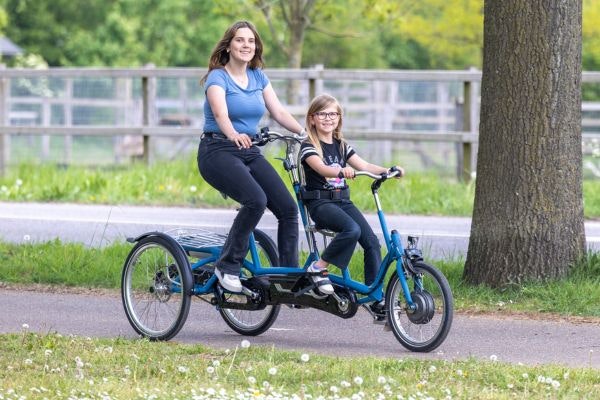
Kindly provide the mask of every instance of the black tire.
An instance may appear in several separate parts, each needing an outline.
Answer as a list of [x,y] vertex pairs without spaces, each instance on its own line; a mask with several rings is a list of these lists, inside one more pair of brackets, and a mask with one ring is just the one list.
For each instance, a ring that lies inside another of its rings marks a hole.
[[151,235],[144,238],[137,242],[130,252],[124,265],[121,281],[121,296],[127,318],[135,331],[141,335],[151,340],[168,340],[175,336],[183,326],[187,318],[191,302],[191,291],[193,280],[189,263],[182,249],[177,245],[163,237]]
[[[407,281],[413,300],[417,308],[413,313],[407,312],[407,305],[400,280],[396,273],[391,277],[386,290],[386,307],[387,321],[398,341],[406,348],[415,352],[429,352],[438,347],[445,339],[451,327],[453,316],[453,298],[449,284],[444,275],[436,268],[423,262],[417,262],[413,265],[418,275],[408,277]],[[423,285],[420,288],[417,282],[419,278]]]
[[[255,336],[261,334],[270,328],[275,321],[280,311],[280,305],[267,305],[264,309],[258,310],[247,310],[223,308],[219,308],[220,314],[229,327],[239,334],[249,336]],[[272,239],[265,233],[259,230],[254,230],[254,236],[262,266],[271,266],[278,265],[278,254],[276,246]],[[235,294],[226,294],[226,296],[240,296]],[[249,252],[248,257],[251,257]]]

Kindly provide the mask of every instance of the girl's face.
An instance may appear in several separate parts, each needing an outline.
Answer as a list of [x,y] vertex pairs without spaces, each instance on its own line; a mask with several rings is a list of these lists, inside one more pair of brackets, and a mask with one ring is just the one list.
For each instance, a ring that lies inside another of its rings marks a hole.
[[313,125],[319,134],[324,135],[328,135],[333,133],[338,126],[341,116],[335,104],[332,104],[327,107],[317,112],[312,115],[312,121]]
[[230,56],[233,60],[247,63],[251,61],[255,54],[256,45],[254,33],[248,28],[239,28],[236,32],[229,45],[228,49],[230,52]]

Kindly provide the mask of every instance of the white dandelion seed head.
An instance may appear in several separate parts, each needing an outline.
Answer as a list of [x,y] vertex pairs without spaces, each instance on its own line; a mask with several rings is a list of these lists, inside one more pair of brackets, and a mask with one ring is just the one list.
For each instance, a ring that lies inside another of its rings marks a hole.
[[558,389],[560,386],[560,382],[555,380],[554,379],[551,383],[551,384],[554,389]]
[[353,380],[356,385],[362,385],[363,381],[363,378],[359,376],[358,376],[353,379]]
[[303,362],[307,362],[311,359],[310,358],[309,354],[305,353],[303,353],[300,358],[301,361]]
[[241,347],[244,348],[249,348],[250,346],[250,342],[247,340],[245,339],[241,341]]
[[213,359],[212,364],[215,367],[219,367],[220,365],[220,361],[218,360],[214,360]]
[[276,375],[277,373],[277,368],[275,367],[271,367],[268,371],[269,374],[272,375]]
[[350,382],[343,380],[340,382],[340,386],[345,387],[343,388],[347,388],[351,386]]
[[529,377],[528,373],[523,373],[522,376],[524,379],[528,379]]
[[29,325],[27,323],[23,323],[22,325],[22,329],[27,330],[29,329]]
[[378,383],[383,385],[384,384],[387,382],[386,378],[383,376],[379,376],[377,380]]
[[334,394],[339,392],[339,390],[337,386],[333,385],[332,387],[331,385],[329,390],[333,393],[334,393]]
[[53,353],[54,352],[50,349],[46,349],[44,353],[46,357],[48,357],[52,355]]
[[23,182],[21,179],[17,178],[15,182],[15,185],[18,186],[22,186]]
[[215,368],[211,366],[209,366],[206,368],[206,372],[209,374],[213,374],[215,372]]
[[430,373],[432,373],[436,372],[437,368],[435,367],[437,366],[431,365],[428,370],[429,370]]
[[254,385],[256,382],[256,378],[252,376],[249,376],[248,378],[248,382],[252,385]]
[[459,368],[456,372],[457,375],[461,376],[463,375],[463,371],[460,369]]
[[197,191],[197,187],[195,185],[191,185],[189,189],[191,193],[192,192],[193,193]]
[[493,354],[490,356],[490,360],[493,362],[497,361],[498,358],[497,355]]
[[179,367],[178,365],[178,371],[181,373],[187,373],[189,370],[189,368],[180,365]]
[[29,365],[33,364],[33,361],[30,359],[25,359],[24,362],[25,364]]

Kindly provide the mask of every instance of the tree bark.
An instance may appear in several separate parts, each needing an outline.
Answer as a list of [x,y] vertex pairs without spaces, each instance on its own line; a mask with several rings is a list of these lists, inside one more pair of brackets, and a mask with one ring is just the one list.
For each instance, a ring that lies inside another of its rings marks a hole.
[[484,49],[480,129],[475,198],[470,240],[464,273],[465,280],[471,283],[500,287],[532,280],[547,280],[564,276],[572,265],[585,256],[585,240],[582,193],[581,103],[581,30],[582,0],[486,0],[484,6]]

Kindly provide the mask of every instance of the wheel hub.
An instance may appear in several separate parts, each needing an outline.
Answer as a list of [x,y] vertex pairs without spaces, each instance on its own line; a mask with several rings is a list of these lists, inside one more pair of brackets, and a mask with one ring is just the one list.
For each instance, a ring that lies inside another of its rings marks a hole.
[[435,309],[435,304],[434,300],[432,296],[429,292],[425,291],[420,291],[416,292],[412,292],[411,295],[413,301],[414,307],[413,311],[406,313],[411,322],[415,324],[426,324],[430,322],[434,315]]
[[170,283],[168,277],[160,270],[156,275],[154,281],[154,285],[150,288],[150,292],[154,294],[157,299],[161,302],[167,302],[171,296]]

